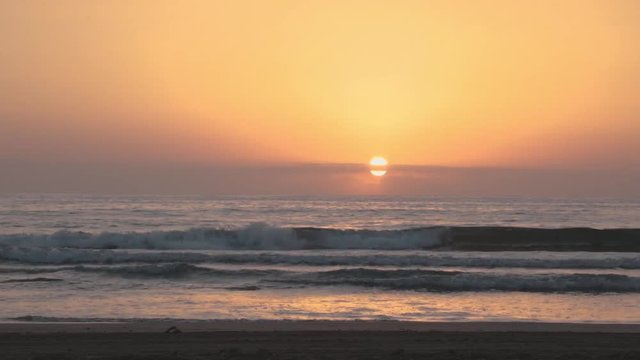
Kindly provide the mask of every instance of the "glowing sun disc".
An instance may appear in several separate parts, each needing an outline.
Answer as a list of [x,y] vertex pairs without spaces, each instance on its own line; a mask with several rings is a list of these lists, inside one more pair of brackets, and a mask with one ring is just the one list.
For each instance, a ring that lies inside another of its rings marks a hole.
[[387,171],[388,161],[384,158],[380,156],[376,156],[372,158],[371,158],[369,162],[370,172],[373,175],[377,177],[381,177],[387,174]]
[[375,156],[369,161],[369,165],[374,166],[386,166],[388,165],[388,161],[384,158],[379,156]]

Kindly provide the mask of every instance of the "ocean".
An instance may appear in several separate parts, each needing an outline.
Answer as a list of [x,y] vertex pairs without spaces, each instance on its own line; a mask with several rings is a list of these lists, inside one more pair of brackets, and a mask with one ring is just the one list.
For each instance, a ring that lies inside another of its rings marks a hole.
[[499,321],[640,323],[640,202],[611,200],[521,199],[509,198],[283,197],[108,196],[56,194],[48,195],[21,194],[0,196],[0,321],[99,321],[177,319],[203,320],[226,319],[293,319],[449,321]]

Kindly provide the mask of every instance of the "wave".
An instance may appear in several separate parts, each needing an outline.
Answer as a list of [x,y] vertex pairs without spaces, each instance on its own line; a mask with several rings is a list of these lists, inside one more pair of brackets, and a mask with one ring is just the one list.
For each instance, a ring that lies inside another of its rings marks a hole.
[[84,232],[61,231],[46,235],[30,234],[0,235],[0,246],[93,249],[215,250],[293,250],[316,249],[368,249],[391,250],[424,249],[442,249],[476,251],[585,251],[640,252],[640,229],[607,229],[603,230],[587,228],[546,229],[505,227],[426,227],[397,230],[350,230],[319,228],[288,228],[276,227],[261,223],[255,223],[243,228],[233,229],[199,228],[182,231],[166,231],[92,234]]
[[197,228],[184,231],[158,231],[142,233],[106,233],[94,234],[82,232],[61,231],[48,235],[17,234],[0,236],[0,245],[9,246],[17,245],[31,247],[94,249],[146,249],[169,250],[187,249],[196,250],[290,250],[313,249],[384,249],[388,250],[433,248],[440,245],[441,234],[445,228],[426,228],[390,231],[358,230],[338,230],[315,228],[280,228],[261,223],[256,223],[236,230],[222,229]]
[[30,268],[20,267],[0,267],[0,274],[11,274],[15,273],[26,274],[43,274],[59,272],[64,270],[64,268],[56,267],[51,268],[41,267]]
[[278,279],[277,282],[310,286],[332,286],[343,285],[358,286],[396,290],[441,291],[453,292],[464,291],[488,291],[493,290],[502,291],[539,292],[576,292],[599,293],[609,292],[624,293],[640,293],[640,278],[623,275],[613,274],[506,274],[449,271],[415,270],[384,270],[357,268],[355,269],[343,269],[288,278]]
[[[399,290],[457,292],[468,291],[510,291],[531,292],[640,293],[640,277],[615,274],[599,274],[579,273],[569,274],[549,273],[521,274],[413,269],[386,269],[352,268],[324,271],[301,272],[280,270],[232,269],[219,269],[180,263],[175,264],[160,264],[121,266],[77,266],[66,268],[66,270],[126,278],[168,279],[178,281],[182,279],[217,280],[228,278],[250,278],[258,282],[247,285],[222,287],[223,289],[238,291],[256,291],[268,284],[292,285],[304,287],[311,286],[352,286]],[[44,278],[30,278],[5,281],[9,282],[60,281],[60,279]]]
[[76,266],[68,269],[73,271],[114,275],[125,277],[132,277],[171,278],[180,278],[200,276],[203,277],[259,277],[272,276],[286,273],[285,271],[273,270],[256,270],[250,269],[232,270],[211,268],[182,263],[175,263],[171,264],[156,264],[112,267],[106,266]]
[[[62,272],[72,272],[91,273],[124,277],[137,277],[160,278],[175,279],[198,276],[205,277],[260,277],[280,275],[290,272],[282,270],[236,269],[221,269],[184,263],[165,263],[163,264],[143,264],[119,266],[86,265],[66,266],[53,268],[41,269],[36,268],[32,270],[21,268],[2,268],[0,273],[9,274],[42,274]],[[31,278],[3,281],[0,282],[19,282],[42,281],[57,281],[42,277]]]
[[[273,265],[340,266],[449,267],[506,268],[579,269],[640,269],[640,254],[632,253],[595,253],[583,252],[561,253],[539,252],[500,252],[496,253],[443,251],[401,252],[379,251],[375,250],[343,252],[328,251],[316,252],[284,251],[208,252],[178,251],[149,251],[42,248],[6,247],[0,248],[0,260],[43,265],[110,264],[142,263],[146,264],[183,263],[199,264],[204,263]],[[0,267],[0,273],[22,272],[35,274],[39,273],[56,272],[59,268]]]
[[0,282],[1,283],[21,283],[42,282],[59,282],[64,280],[56,278],[36,277],[38,278],[30,278],[16,279],[12,279],[1,281]]
[[[192,252],[151,252],[145,253],[122,251],[91,249],[57,248],[35,247],[0,246],[0,260],[13,261],[30,264],[54,264],[58,265],[73,264],[107,264],[130,263],[138,262],[141,263],[155,263],[178,262],[200,263],[209,261],[213,258],[208,254]],[[0,268],[0,273],[7,271],[12,272],[4,268]],[[41,271],[37,269],[27,270],[22,269],[21,271]]]

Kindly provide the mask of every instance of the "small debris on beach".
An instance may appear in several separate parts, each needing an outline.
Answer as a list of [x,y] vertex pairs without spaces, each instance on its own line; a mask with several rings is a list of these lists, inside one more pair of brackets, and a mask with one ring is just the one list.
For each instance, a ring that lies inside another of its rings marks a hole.
[[170,334],[175,334],[182,333],[182,331],[175,326],[172,326],[166,330],[165,333]]

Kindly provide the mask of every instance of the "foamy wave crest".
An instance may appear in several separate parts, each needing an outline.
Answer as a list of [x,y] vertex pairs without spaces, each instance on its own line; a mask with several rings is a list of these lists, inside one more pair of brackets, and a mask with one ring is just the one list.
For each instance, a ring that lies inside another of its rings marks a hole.
[[83,232],[60,231],[49,235],[36,235],[24,234],[0,235],[0,248],[5,254],[9,248],[74,249],[137,249],[160,250],[291,250],[324,249],[389,250],[411,250],[438,249],[469,251],[579,251],[602,252],[640,252],[640,229],[613,229],[603,230],[583,228],[543,229],[496,227],[429,227],[398,230],[350,230],[315,228],[288,228],[276,227],[261,223],[255,223],[240,229],[221,229],[199,228],[182,231],[159,231],[140,233],[106,233],[94,234]]
[[615,274],[536,274],[526,275],[447,271],[415,270],[384,270],[357,268],[355,269],[344,269],[280,279],[276,281],[303,285],[326,286],[346,285],[401,290],[442,291],[486,291],[490,290],[507,291],[538,292],[590,292],[599,293],[608,292],[635,293],[640,292],[640,278]]
[[92,249],[148,249],[171,250],[185,249],[198,250],[282,250],[317,249],[410,249],[431,248],[439,245],[443,228],[431,228],[390,231],[358,230],[341,230],[306,228],[297,229],[276,227],[261,223],[255,223],[237,230],[199,228],[183,231],[161,231],[142,233],[109,233],[93,234],[81,232],[60,231],[50,235],[0,235],[0,245],[28,247]]

